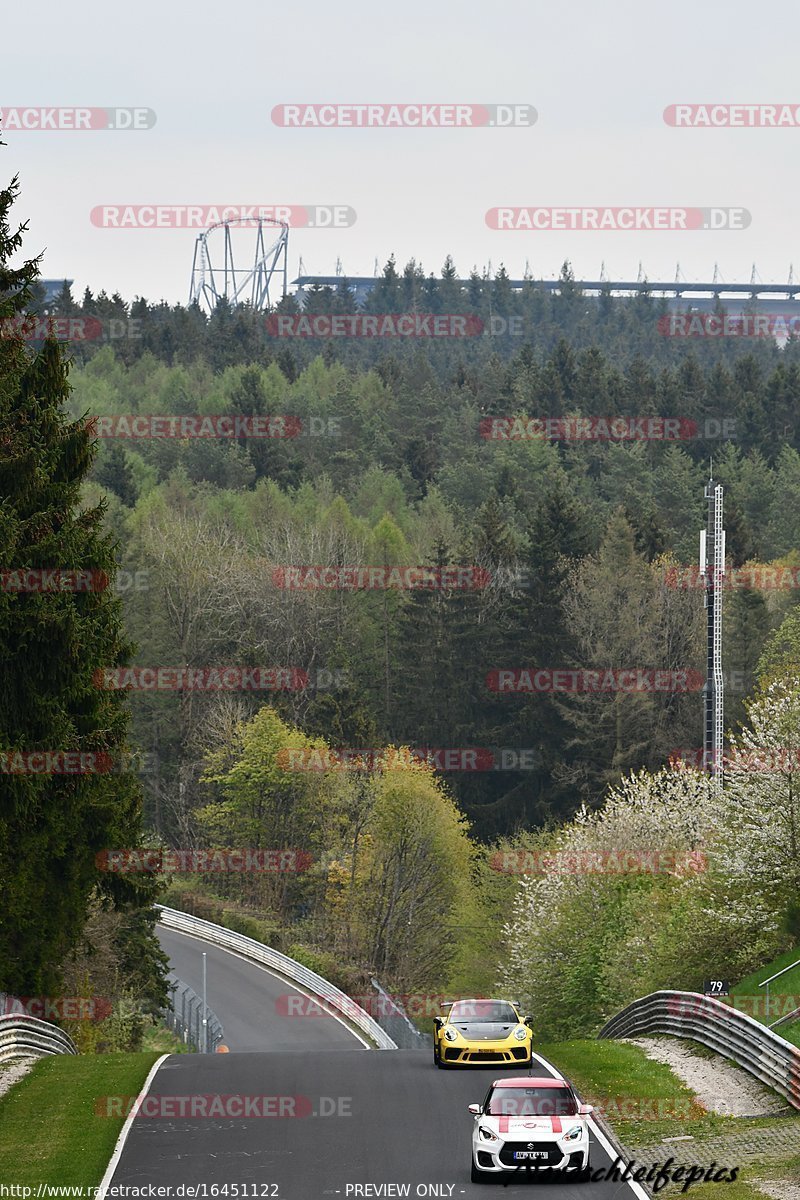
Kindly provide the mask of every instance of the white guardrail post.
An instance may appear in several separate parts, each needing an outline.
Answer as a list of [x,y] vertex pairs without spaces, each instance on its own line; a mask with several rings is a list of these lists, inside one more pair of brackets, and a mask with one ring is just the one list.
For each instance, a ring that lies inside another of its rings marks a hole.
[[13,1013],[0,1015],[0,1063],[22,1058],[39,1057],[56,1054],[77,1054],[77,1050],[71,1038],[63,1031],[48,1022],[30,1016]]
[[662,1033],[693,1040],[730,1059],[761,1082],[783,1096],[794,1107],[800,1110],[800,1050],[767,1027],[743,1012],[714,998],[696,993],[673,991],[659,991],[634,1001],[604,1025],[598,1036],[602,1038],[623,1038],[652,1033]]
[[235,952],[256,963],[267,967],[286,979],[298,983],[337,1012],[348,1022],[367,1036],[381,1050],[398,1049],[397,1044],[365,1010],[343,992],[319,975],[287,956],[246,936],[181,911],[157,905],[160,914],[159,923],[167,928],[194,936],[206,942]]

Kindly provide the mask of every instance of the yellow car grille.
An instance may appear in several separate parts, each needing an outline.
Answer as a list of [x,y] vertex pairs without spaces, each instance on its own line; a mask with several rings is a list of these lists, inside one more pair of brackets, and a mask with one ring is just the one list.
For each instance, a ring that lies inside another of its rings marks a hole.
[[478,1050],[471,1048],[445,1048],[443,1057],[446,1062],[511,1062],[527,1061],[530,1051],[523,1045],[507,1049]]

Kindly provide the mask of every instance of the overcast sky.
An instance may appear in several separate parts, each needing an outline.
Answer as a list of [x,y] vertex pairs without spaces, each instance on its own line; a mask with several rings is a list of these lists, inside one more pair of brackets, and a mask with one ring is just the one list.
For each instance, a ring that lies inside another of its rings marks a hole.
[[[362,0],[290,3],[140,0],[132,6],[87,1],[78,6],[42,0],[33,9],[7,5],[0,19],[0,107],[133,106],[155,110],[156,125],[146,130],[4,131],[0,181],[19,173],[23,191],[17,214],[30,221],[27,254],[45,250],[43,275],[125,295],[186,301],[196,232],[191,229],[112,229],[92,225],[91,210],[104,205],[343,205],[356,210],[355,223],[336,230],[295,228],[289,236],[289,276],[294,279],[301,255],[307,273],[333,273],[339,257],[347,275],[370,274],[394,252],[400,267],[411,257],[436,273],[450,252],[461,275],[490,263],[521,276],[527,259],[535,277],[554,277],[567,257],[579,278],[597,277],[603,260],[610,279],[636,278],[641,260],[650,279],[674,278],[678,260],[685,279],[710,279],[716,262],[725,280],[749,279],[754,260],[764,281],[784,281],[796,252],[800,128],[675,128],[665,124],[664,109],[672,103],[785,103],[800,108],[797,54],[800,14],[793,6],[762,12],[742,0],[679,0],[657,5],[634,0],[480,3],[475,0],[405,0],[398,5]],[[272,122],[274,105],[326,103],[529,103],[539,114],[535,126],[508,128],[284,128]],[[746,229],[719,231],[499,231],[487,227],[486,212],[497,206],[729,206],[746,209],[753,219]]]

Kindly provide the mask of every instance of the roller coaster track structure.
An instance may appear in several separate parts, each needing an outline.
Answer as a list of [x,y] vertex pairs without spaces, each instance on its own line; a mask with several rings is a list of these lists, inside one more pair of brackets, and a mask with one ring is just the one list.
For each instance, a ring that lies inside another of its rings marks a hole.
[[[261,217],[237,217],[216,222],[198,235],[195,245],[189,299],[190,304],[196,303],[209,312],[213,312],[220,300],[226,300],[233,308],[248,303],[257,311],[264,311],[270,307],[270,289],[276,276],[282,281],[281,298],[287,293],[288,224],[275,218]],[[231,232],[252,226],[256,232],[251,265],[237,266],[235,251],[239,252],[241,261],[242,245],[236,245]],[[269,233],[278,230],[275,240],[269,243]]]

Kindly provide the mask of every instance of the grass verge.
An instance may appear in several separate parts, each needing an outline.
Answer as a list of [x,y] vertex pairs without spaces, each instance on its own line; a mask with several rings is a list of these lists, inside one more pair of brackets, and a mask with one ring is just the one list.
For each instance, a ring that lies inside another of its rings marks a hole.
[[[769,1012],[767,1008],[766,988],[758,985],[800,959],[800,949],[796,948],[787,952],[742,980],[730,990],[733,1005],[763,1023],[768,1025],[780,1017],[787,1015],[800,1005],[800,964],[770,983]],[[796,1045],[800,1045],[800,1022],[794,1021],[778,1028],[775,1032]]]
[[178,1054],[193,1053],[184,1041],[163,1024],[151,1020],[146,1026],[143,1034],[141,1047],[142,1051],[156,1053],[160,1056],[162,1053]]
[[[758,1138],[760,1129],[767,1148],[779,1132],[797,1128],[799,1115],[747,1118],[707,1113],[694,1103],[693,1094],[667,1066],[648,1058],[640,1047],[615,1040],[588,1040],[535,1045],[533,1049],[559,1068],[574,1083],[582,1098],[598,1107],[633,1158],[637,1150],[673,1137],[693,1139],[674,1143],[675,1165],[699,1161],[694,1154],[717,1138],[740,1135]],[[696,1200],[766,1200],[766,1194],[758,1188],[758,1180],[800,1182],[800,1158],[788,1152],[784,1158],[739,1164],[735,1159],[720,1159],[719,1168],[740,1166],[739,1178],[720,1189],[720,1183],[694,1184],[686,1194]],[[681,1194],[681,1183],[667,1186],[659,1195],[670,1196]]]
[[29,1074],[0,1099],[0,1183],[35,1186],[41,1183],[53,1185],[96,1186],[102,1178],[123,1123],[124,1117],[102,1117],[95,1114],[95,1104],[102,1096],[137,1096],[158,1053],[114,1054],[85,1056],[57,1055],[39,1061]]

